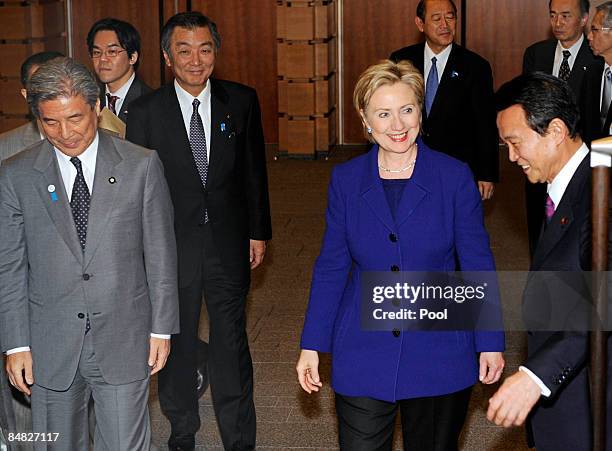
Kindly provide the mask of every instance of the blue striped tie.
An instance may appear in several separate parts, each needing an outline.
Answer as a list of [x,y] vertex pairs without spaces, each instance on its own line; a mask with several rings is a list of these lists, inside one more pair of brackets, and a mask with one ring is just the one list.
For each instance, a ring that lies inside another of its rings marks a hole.
[[439,82],[438,79],[438,73],[436,64],[437,58],[433,56],[432,60],[432,65],[429,72],[427,80],[425,96],[425,106],[427,114],[429,114],[435,98]]

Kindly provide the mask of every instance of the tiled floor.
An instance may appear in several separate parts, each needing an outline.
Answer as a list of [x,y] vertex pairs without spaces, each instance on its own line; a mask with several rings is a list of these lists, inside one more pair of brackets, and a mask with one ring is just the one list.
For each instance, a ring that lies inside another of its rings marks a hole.
[[[254,272],[248,308],[248,329],[255,370],[255,399],[258,423],[258,450],[338,450],[332,392],[327,384],[318,395],[308,396],[297,385],[294,367],[298,354],[299,340],[309,287],[311,270],[318,251],[323,231],[327,184],[331,167],[362,150],[343,150],[333,153],[329,161],[270,160],[268,165],[274,237],[269,247],[264,266]],[[486,220],[498,268],[506,270],[526,270],[528,265],[527,246],[525,236],[523,198],[523,175],[506,163],[507,154],[502,151],[502,183],[498,185],[495,199],[486,205]],[[504,430],[488,423],[484,415],[488,398],[496,388],[477,386],[474,391],[469,417],[464,429],[461,448],[465,450],[516,451],[526,450],[523,429]],[[196,438],[199,450],[222,450],[208,391],[200,401],[202,426]],[[151,398],[154,443],[164,450],[170,425],[160,412],[154,380]],[[508,336],[507,368],[505,375],[515,371],[520,361],[524,345],[522,334],[514,333]],[[329,381],[329,359],[323,358],[323,382]],[[206,321],[203,317],[201,335],[206,336]],[[396,449],[402,449],[396,433]]]

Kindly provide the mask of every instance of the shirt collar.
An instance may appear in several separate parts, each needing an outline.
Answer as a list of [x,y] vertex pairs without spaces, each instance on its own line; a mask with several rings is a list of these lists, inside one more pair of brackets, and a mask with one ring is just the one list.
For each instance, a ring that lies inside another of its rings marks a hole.
[[[95,169],[95,167],[98,150],[99,136],[97,131],[94,138],[94,139],[90,145],[86,148],[84,152],[77,156],[81,162],[82,165],[87,168]],[[54,146],[54,150],[57,157],[62,159],[70,163],[71,157],[65,154]]]
[[197,98],[200,102],[200,106],[210,100],[211,87],[210,89],[210,80],[207,80],[206,84],[203,90],[195,97],[182,88],[176,79],[174,81],[175,90],[180,104],[185,107],[186,105],[190,110],[192,107],[193,100]]
[[550,184],[548,184],[548,194],[551,198],[556,208],[560,203],[565,191],[578,167],[584,158],[588,155],[589,151],[588,147],[583,143],[579,149],[574,154],[566,163]]
[[584,39],[584,35],[581,35],[579,39],[570,47],[566,49],[562,45],[560,41],[557,41],[557,50],[561,55],[563,51],[564,50],[569,50],[571,53],[571,57],[575,57],[579,51],[579,50],[582,45]]
[[444,63],[448,58],[452,49],[453,43],[450,44],[443,50],[440,53],[436,54],[433,51],[429,46],[427,42],[425,42],[425,56],[426,60],[430,61],[435,56],[437,59],[437,64],[441,64],[444,60]]
[[126,96],[135,78],[136,74],[134,72],[132,75],[124,85],[115,92],[113,93],[109,91],[108,85],[105,85],[105,92],[114,96],[116,96],[121,99],[125,99]]

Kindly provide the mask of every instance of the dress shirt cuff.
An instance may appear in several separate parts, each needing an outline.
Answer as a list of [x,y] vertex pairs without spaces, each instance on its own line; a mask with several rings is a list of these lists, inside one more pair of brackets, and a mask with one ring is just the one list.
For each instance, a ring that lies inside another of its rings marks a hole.
[[166,339],[170,339],[171,337],[171,335],[167,334],[158,334],[152,333],[150,334],[152,338]]
[[27,352],[31,350],[29,346],[24,346],[26,347],[20,347],[11,349],[7,351],[6,350],[6,355],[9,355],[20,352]]
[[545,397],[549,397],[551,394],[551,390],[543,383],[541,379],[530,370],[527,368],[523,366],[519,366],[519,371],[525,372],[533,381],[537,384],[541,391],[541,395]]

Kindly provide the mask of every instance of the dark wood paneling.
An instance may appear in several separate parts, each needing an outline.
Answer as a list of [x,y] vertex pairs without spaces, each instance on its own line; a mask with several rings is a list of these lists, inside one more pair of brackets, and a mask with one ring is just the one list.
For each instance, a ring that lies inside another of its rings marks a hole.
[[551,37],[548,5],[548,1],[518,0],[466,0],[467,10],[466,26],[467,32],[467,47],[479,54],[489,61],[492,67],[494,78],[495,88],[520,74],[522,70],[522,59],[525,48],[535,42]]
[[73,17],[72,21],[73,31],[73,55],[77,60],[87,63],[91,68],[91,63],[87,48],[86,39],[90,27],[98,20],[105,17],[112,17],[130,22],[139,32],[141,36],[141,49],[139,75],[148,84],[152,87],[158,87],[160,83],[160,72],[159,5],[159,0],[140,0],[120,1],[98,0],[79,0],[73,2]]
[[[414,23],[416,8],[418,0],[387,0],[381,1],[359,0],[345,0],[343,5],[344,65],[343,83],[344,93],[343,105],[345,113],[344,124],[344,140],[348,143],[355,143],[364,142],[361,123],[352,105],[352,92],[359,75],[370,65],[388,57],[391,52],[399,48],[419,42],[424,39]],[[458,40],[461,32],[460,20],[458,20],[457,33]],[[456,4],[460,12],[462,2],[457,0]]]
[[278,142],[276,43],[276,2],[272,0],[245,1],[241,0],[192,0],[192,9],[201,11],[217,23],[222,39],[222,44],[215,67],[215,76],[243,83],[256,89],[261,103],[264,131],[266,142]]

